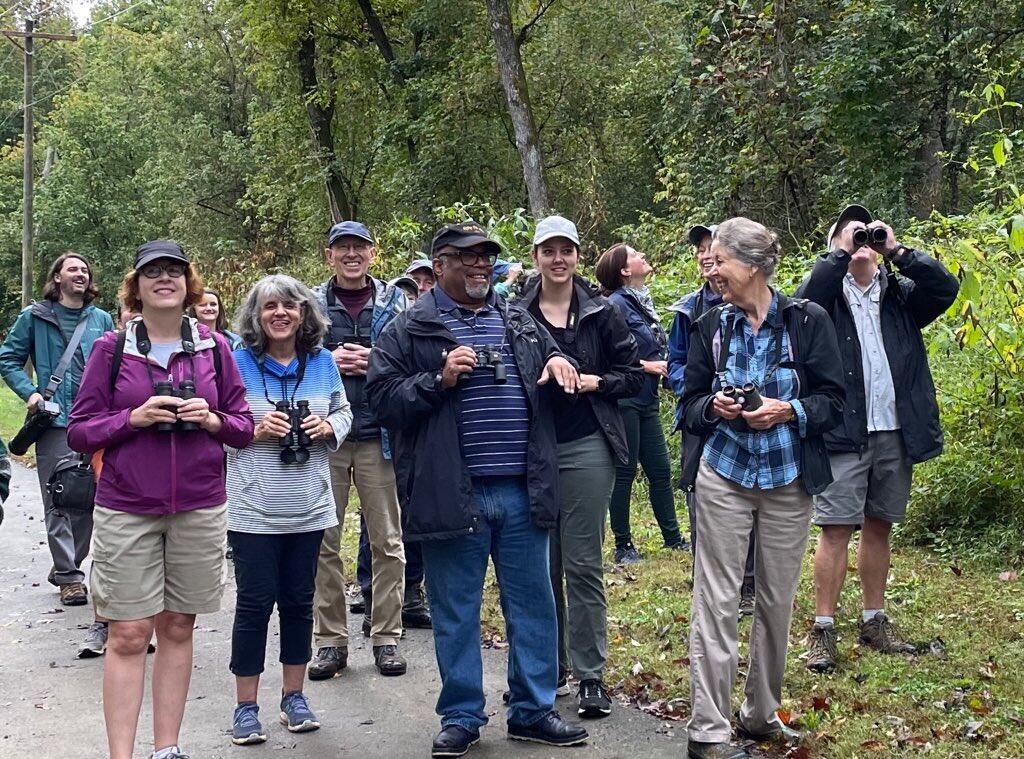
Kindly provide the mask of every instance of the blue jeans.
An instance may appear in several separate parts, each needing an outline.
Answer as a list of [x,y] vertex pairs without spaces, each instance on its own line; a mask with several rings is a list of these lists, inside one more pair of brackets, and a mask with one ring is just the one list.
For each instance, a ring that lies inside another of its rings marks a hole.
[[443,728],[455,724],[475,733],[487,722],[483,684],[480,615],[484,580],[489,556],[493,559],[509,644],[508,665],[509,703],[507,711],[508,723],[531,725],[553,710],[558,674],[557,629],[553,594],[549,574],[549,533],[532,525],[526,484],[523,477],[473,478],[473,496],[480,509],[484,525],[480,532],[450,539],[422,542],[428,598],[432,609],[434,641],[442,686],[436,709]]

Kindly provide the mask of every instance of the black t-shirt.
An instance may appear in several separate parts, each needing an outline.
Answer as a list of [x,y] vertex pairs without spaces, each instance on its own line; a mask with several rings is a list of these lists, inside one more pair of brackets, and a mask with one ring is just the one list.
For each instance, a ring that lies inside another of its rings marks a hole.
[[[599,425],[591,404],[583,395],[571,396],[554,387],[551,392],[552,406],[556,429],[556,439],[559,444],[575,441],[599,431]],[[577,353],[575,338],[579,307],[575,293],[570,308],[569,327],[556,327],[550,324],[544,316],[539,304],[539,294],[528,307],[529,313],[550,333],[562,352],[578,361],[580,357]]]

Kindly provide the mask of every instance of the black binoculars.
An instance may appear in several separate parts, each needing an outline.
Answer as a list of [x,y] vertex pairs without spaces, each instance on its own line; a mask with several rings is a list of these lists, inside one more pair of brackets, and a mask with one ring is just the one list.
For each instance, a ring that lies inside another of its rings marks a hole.
[[735,402],[741,405],[743,411],[752,411],[756,410],[762,406],[762,400],[756,385],[752,383],[747,383],[742,386],[738,387],[731,385],[727,385],[722,388],[721,392]]
[[[506,369],[503,358],[501,346],[489,345],[483,347],[474,349],[478,367],[492,367],[494,374],[494,382],[499,385],[506,384],[507,380]],[[442,363],[446,361],[450,351],[446,350],[442,352]],[[459,375],[459,382],[463,381],[469,377],[469,373]]]
[[286,464],[305,464],[309,459],[309,447],[312,441],[309,435],[302,427],[303,421],[310,416],[309,402],[305,400],[298,401],[293,404],[283,399],[275,404],[276,411],[286,414],[289,419],[290,431],[279,439],[280,451],[280,460]]
[[[186,401],[196,397],[196,388],[193,380],[182,380],[177,389],[169,379],[154,384],[153,391],[155,396],[163,396],[176,397]],[[155,425],[156,430],[160,432],[188,432],[200,430],[198,423],[178,420],[174,422],[160,422]],[[172,406],[164,406],[165,410],[176,412],[176,408]]]
[[853,233],[853,243],[859,248],[867,244],[878,245],[885,243],[887,236],[887,231],[881,227],[875,227],[869,228],[864,227],[856,229]]

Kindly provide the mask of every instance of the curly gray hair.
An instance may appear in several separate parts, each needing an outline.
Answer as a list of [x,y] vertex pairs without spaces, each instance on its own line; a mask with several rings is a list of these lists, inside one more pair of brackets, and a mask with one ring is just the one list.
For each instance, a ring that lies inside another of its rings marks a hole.
[[257,356],[266,350],[267,338],[261,323],[261,309],[268,299],[275,298],[285,301],[291,301],[299,305],[303,320],[295,337],[297,351],[315,355],[322,346],[322,342],[328,328],[327,319],[321,312],[312,292],[306,285],[287,275],[276,274],[266,276],[255,283],[235,315],[234,324],[245,345],[249,346]]
[[782,256],[782,250],[778,235],[759,223],[744,217],[734,217],[720,224],[715,232],[714,241],[726,248],[732,256],[744,264],[755,267],[763,272],[767,280],[771,279]]

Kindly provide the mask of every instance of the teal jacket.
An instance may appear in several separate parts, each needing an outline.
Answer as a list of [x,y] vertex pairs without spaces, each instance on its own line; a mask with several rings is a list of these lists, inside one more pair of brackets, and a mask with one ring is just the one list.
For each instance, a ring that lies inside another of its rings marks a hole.
[[[43,391],[67,344],[50,301],[45,300],[34,303],[22,310],[0,348],[0,375],[9,387],[26,402],[33,393]],[[84,360],[88,360],[93,343],[106,332],[114,329],[113,320],[108,313],[90,304],[85,307],[88,323],[81,344]],[[66,427],[68,415],[79,387],[61,383],[53,399],[61,407],[61,413],[52,426]],[[35,383],[24,368],[30,358],[37,377]]]

